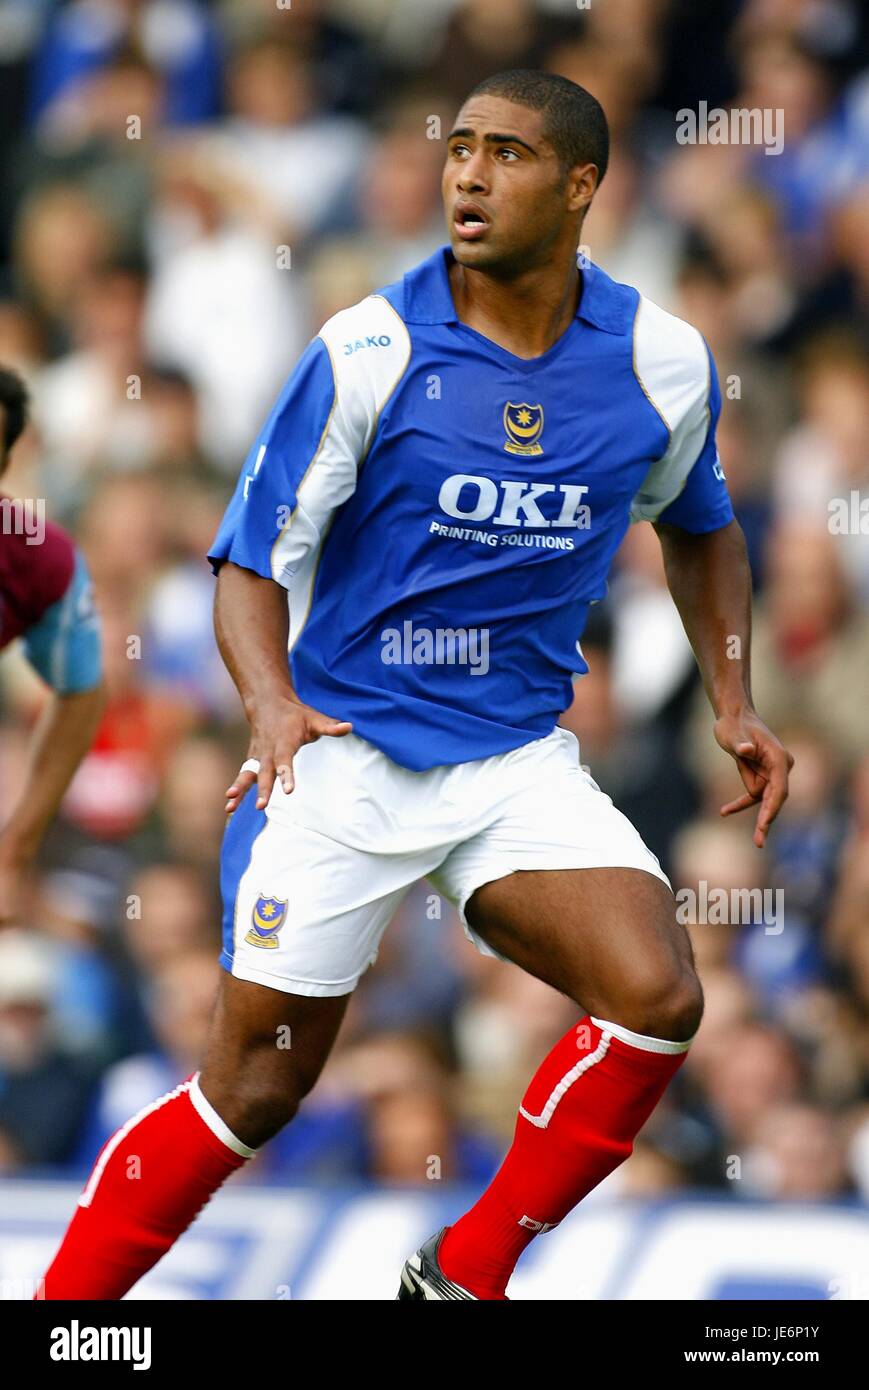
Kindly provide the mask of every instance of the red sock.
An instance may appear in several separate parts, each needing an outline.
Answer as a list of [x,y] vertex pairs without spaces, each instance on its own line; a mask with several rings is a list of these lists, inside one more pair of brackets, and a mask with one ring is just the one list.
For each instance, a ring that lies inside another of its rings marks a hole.
[[195,1218],[219,1186],[254,1153],[232,1135],[200,1091],[197,1073],[165,1096],[143,1109],[109,1139],[101,1150],[59,1250],[47,1272],[38,1296],[49,1300],[117,1300],[160,1259]]
[[634,1140],[685,1057],[689,1044],[644,1037],[605,1021],[586,1017],[556,1044],[537,1071],[522,1101],[513,1143],[501,1167],[474,1207],[445,1233],[438,1255],[444,1274],[483,1300],[501,1300],[518,1257],[536,1235],[558,1224],[580,1200],[631,1154]]

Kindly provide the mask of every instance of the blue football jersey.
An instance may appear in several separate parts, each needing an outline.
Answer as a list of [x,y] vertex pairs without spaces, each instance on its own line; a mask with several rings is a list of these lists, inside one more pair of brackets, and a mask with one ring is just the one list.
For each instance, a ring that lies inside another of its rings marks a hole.
[[300,698],[328,715],[352,721],[356,733],[415,771],[494,755],[547,735],[572,699],[572,677],[587,670],[579,645],[589,605],[604,597],[611,560],[631,521],[660,519],[696,533],[722,528],[734,516],[714,442],[720,399],[714,364],[699,332],[593,266],[583,267],[580,304],[567,330],[544,355],[528,360],[516,356],[458,320],[449,283],[450,250],[446,246],[395,283],[332,317],[304,352],[251,451],[209,556],[216,571],[225,559],[274,580],[289,590],[291,675]]

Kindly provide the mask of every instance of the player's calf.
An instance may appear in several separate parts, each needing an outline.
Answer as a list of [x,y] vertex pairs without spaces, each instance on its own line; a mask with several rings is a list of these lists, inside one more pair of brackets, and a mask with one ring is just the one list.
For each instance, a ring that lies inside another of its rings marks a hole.
[[610,869],[517,873],[479,889],[472,902],[473,926],[493,947],[577,1001],[586,1013],[544,1057],[521,1102],[513,1143],[501,1168],[473,1208],[446,1232],[438,1248],[439,1273],[450,1289],[460,1288],[478,1299],[502,1299],[516,1260],[535,1236],[556,1226],[591,1191],[631,1155],[634,1140],[683,1062],[702,1015],[702,994],[685,928],[676,922],[672,895],[666,884],[644,871]]
[[285,1124],[322,1069],[339,1025],[347,999],[302,999],[224,976],[206,1057],[207,1076],[198,1073],[139,1112],[110,1138],[100,1152],[60,1248],[44,1279],[46,1299],[120,1299],[171,1247],[225,1180],[255,1154],[256,1148]]
[[[537,1070],[520,1104],[513,1143],[498,1173],[472,1209],[447,1231],[438,1249],[439,1271],[450,1286],[457,1286],[478,1299],[503,1300],[510,1275],[523,1250],[537,1235],[555,1228],[582,1199],[631,1155],[634,1140],[684,1059],[690,1044],[636,1033],[619,1024],[587,1015],[556,1044]],[[453,1293],[426,1296],[458,1296]]]

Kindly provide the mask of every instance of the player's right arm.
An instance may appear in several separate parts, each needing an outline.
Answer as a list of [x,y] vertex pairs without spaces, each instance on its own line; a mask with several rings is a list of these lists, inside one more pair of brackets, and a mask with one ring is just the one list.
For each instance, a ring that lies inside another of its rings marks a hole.
[[273,580],[230,562],[219,569],[214,613],[215,631],[221,655],[238,689],[251,730],[248,758],[258,761],[259,771],[241,770],[227,791],[226,813],[233,812],[255,780],[258,784],[257,809],[262,809],[267,803],[277,776],[285,793],[293,791],[293,758],[299,748],[321,736],[341,736],[350,732],[351,725],[324,715],[299,701],[292,684],[287,658],[288,612],[286,591]]
[[0,833],[0,927],[16,921],[22,884],[31,868],[45,834],[78,767],[89,750],[105,707],[100,626],[86,564],[66,534],[52,526],[38,554],[39,578],[48,588],[61,566],[67,573],[60,596],[50,603],[23,634],[24,654],[50,691],[30,740],[25,777]]
[[257,809],[265,807],[278,776],[285,793],[293,789],[293,757],[300,747],[323,735],[340,736],[350,732],[351,725],[303,705],[293,688],[288,659],[288,592],[322,543],[333,511],[350,498],[356,487],[358,463],[367,445],[372,414],[364,381],[340,382],[324,338],[318,335],[304,352],[251,450],[209,556],[218,577],[215,604],[215,631],[221,655],[240,693],[251,731],[248,758],[260,764],[257,772],[243,767],[227,792],[227,813],[234,811],[254,782],[258,782]]

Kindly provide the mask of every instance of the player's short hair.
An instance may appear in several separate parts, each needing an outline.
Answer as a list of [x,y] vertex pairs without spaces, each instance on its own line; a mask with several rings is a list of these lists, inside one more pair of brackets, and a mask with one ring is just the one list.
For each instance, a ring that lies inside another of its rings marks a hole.
[[0,366],[0,410],[2,410],[2,437],[0,441],[0,469],[2,469],[9,451],[23,432],[28,420],[29,408],[29,392],[21,376],[10,368]]
[[497,73],[485,79],[470,93],[470,97],[481,95],[497,96],[545,113],[544,135],[556,150],[564,174],[577,164],[594,163],[598,170],[598,184],[602,181],[608,165],[609,153],[609,128],[603,108],[595,97],[580,85],[561,75],[530,69],[516,69]]

